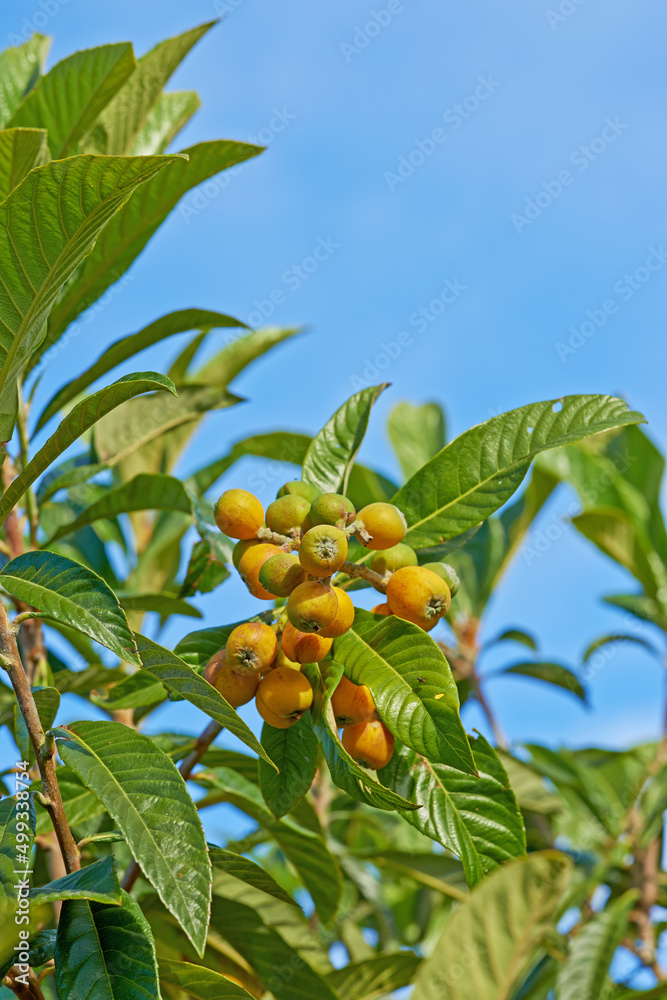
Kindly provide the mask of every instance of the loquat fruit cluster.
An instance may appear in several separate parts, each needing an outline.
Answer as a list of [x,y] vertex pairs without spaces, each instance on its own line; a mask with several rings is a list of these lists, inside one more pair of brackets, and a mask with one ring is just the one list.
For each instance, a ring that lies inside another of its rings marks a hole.
[[[224,648],[208,662],[203,675],[235,709],[254,698],[263,721],[277,728],[290,728],[311,706],[314,693],[301,665],[322,661],[331,651],[333,640],[343,635],[354,623],[355,609],[347,590],[333,582],[337,574],[364,578],[387,598],[372,611],[379,615],[397,615],[429,632],[447,612],[460,583],[453,568],[439,561],[419,566],[416,552],[404,542],[408,524],[397,506],[386,502],[373,502],[357,512],[350,499],[341,494],[322,492],[304,481],[287,482],[265,511],[256,496],[243,489],[228,489],[215,504],[215,521],[222,532],[236,540],[232,561],[250,593],[257,599],[285,603],[275,625],[247,621],[233,629]],[[392,757],[395,739],[379,717],[369,689],[343,676],[333,695],[332,706],[344,748],[362,767],[381,769]],[[348,543],[353,538],[373,554],[361,563],[348,563]]]

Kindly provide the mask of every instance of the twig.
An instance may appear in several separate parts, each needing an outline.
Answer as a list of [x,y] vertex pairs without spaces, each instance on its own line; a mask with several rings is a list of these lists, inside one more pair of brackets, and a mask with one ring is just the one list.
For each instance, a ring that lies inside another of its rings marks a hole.
[[[224,727],[215,722],[211,722],[198,738],[192,751],[180,764],[179,771],[186,782],[190,776],[192,771],[216,737],[217,737]],[[141,868],[134,859],[127,870],[122,883],[123,890],[129,892],[141,873]]]
[[0,660],[8,673],[34,750],[49,814],[58,840],[67,872],[71,873],[80,869],[80,860],[73,837],[66,818],[56,774],[55,762],[53,754],[44,755],[45,736],[28,680],[22,664],[15,636],[11,629],[5,607],[0,602]]
[[341,567],[340,571],[351,577],[363,579],[369,583],[377,590],[386,595],[387,583],[387,578],[364,565],[345,561]]

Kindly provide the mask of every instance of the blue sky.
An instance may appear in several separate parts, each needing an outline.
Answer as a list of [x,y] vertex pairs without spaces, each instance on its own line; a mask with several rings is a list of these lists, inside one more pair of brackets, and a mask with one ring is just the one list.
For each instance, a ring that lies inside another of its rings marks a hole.
[[[648,416],[650,433],[664,446],[667,440],[664,394],[667,232],[664,197],[665,9],[611,0],[518,0],[500,6],[496,0],[317,3],[249,0],[90,4],[80,0],[17,0],[0,11],[0,43],[13,44],[32,26],[55,37],[49,66],[75,49],[129,38],[140,54],[162,39],[222,13],[225,20],[205,37],[171,80],[170,89],[198,89],[204,106],[179,138],[176,149],[211,137],[268,140],[268,151],[242,167],[214,196],[176,210],[129,273],[130,278],[70,350],[58,355],[39,395],[42,401],[117,338],[174,309],[195,306],[220,310],[255,323],[277,289],[283,296],[266,320],[282,325],[303,324],[310,331],[249,369],[233,386],[249,402],[212,417],[197,438],[186,468],[222,454],[230,443],[248,434],[280,427],[314,432],[361,383],[389,380],[393,383],[378,404],[360,458],[394,476],[398,472],[383,429],[388,411],[398,400],[439,400],[447,412],[450,437],[497,413],[540,399],[590,392],[619,393]],[[560,519],[573,500],[564,487],[545,510],[535,531],[559,524],[559,537],[536,560],[520,553],[487,615],[487,636],[515,624],[538,634],[545,655],[575,665],[591,637],[627,626],[622,616],[600,604],[600,594],[627,590],[629,581]],[[657,735],[662,672],[646,653],[619,646],[590,679],[593,711],[528,681],[491,681],[487,690],[511,739],[622,746]],[[247,597],[236,580],[202,601],[206,625],[232,621],[249,611]],[[165,369],[182,338],[145,354],[137,367]],[[312,273],[297,270],[319,244],[330,249]],[[256,465],[246,460],[223,483],[243,486]],[[503,659],[488,657],[489,668],[522,655],[508,647]],[[464,720],[487,731],[477,711],[470,710]],[[171,636],[188,630],[180,621]]]

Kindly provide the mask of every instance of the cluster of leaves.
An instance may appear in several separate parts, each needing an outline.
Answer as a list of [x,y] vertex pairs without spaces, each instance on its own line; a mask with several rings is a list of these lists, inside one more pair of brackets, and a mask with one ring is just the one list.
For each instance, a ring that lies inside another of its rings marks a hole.
[[[261,151],[244,143],[210,141],[173,154],[165,152],[198,105],[196,95],[163,91],[169,76],[209,24],[162,43],[137,61],[129,43],[76,52],[43,75],[46,41],[40,37],[0,55],[0,402],[2,439],[9,443],[3,467],[0,659],[12,684],[0,685],[0,716],[33,778],[28,800],[12,795],[14,761],[3,771],[6,797],[0,800],[1,988],[21,996],[126,1000],[132,997],[319,997],[370,1000],[414,982],[413,999],[545,1000],[554,987],[560,1000],[604,995],[613,951],[623,941],[644,965],[657,970],[652,905],[663,900],[659,862],[664,796],[661,749],[642,747],[626,754],[554,752],[532,746],[529,760],[465,732],[458,709],[470,697],[486,704],[476,664],[482,612],[512,554],[560,478],[586,488],[589,462],[602,470],[625,439],[642,450],[638,463],[618,472],[577,526],[635,572],[647,592],[617,601],[662,628],[660,572],[665,526],[657,520],[658,461],[637,424],[643,418],[613,396],[579,396],[532,404],[491,419],[447,443],[440,408],[399,406],[390,413],[389,433],[406,478],[402,486],[355,461],[380,387],[353,395],[315,437],[277,430],[238,442],[183,482],[174,471],[203,417],[240,401],[227,387],[248,364],[295,333],[291,330],[246,331],[200,365],[196,356],[214,328],[244,326],[225,314],[187,308],[117,341],[32,418],[33,389],[87,310],[129,267],[182,195],[206,178]],[[301,466],[303,478],[324,491],[346,490],[356,507],[389,499],[406,514],[409,542],[424,563],[448,556],[463,579],[449,645],[394,617],[379,623],[361,610],[332,660],[308,669],[317,693],[313,710],[291,729],[256,734],[200,674],[236,623],[188,632],[171,651],[147,635],[146,615],[199,617],[194,598],[226,583],[231,548],[214,528],[210,495],[220,477],[245,455]],[[357,766],[341,747],[328,704],[342,671],[369,687],[398,743],[392,762],[376,776]],[[194,333],[165,374],[139,371],[90,393],[92,386],[165,337]],[[30,846],[30,972],[15,965],[18,843]],[[145,734],[140,728],[167,701],[185,700],[202,712],[204,734]],[[253,830],[243,841],[207,844],[200,815],[220,802],[243,811]],[[534,661],[510,669],[582,692],[564,665]],[[64,693],[87,699],[82,721],[57,725]],[[250,752],[230,751],[211,742],[223,726]],[[559,934],[559,917],[577,907],[576,934]],[[519,500],[495,514],[517,491],[537,456],[541,459]],[[30,439],[53,423],[50,435],[36,451]],[[531,642],[529,634],[511,629],[501,639]],[[600,910],[595,891],[607,885],[610,901]]]

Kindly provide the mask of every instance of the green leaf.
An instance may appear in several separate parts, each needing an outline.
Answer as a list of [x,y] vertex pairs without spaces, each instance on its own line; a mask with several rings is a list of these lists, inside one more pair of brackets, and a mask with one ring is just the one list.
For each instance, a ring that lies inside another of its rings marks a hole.
[[36,829],[36,813],[33,798],[25,789],[26,798],[18,799],[16,795],[0,800],[0,907],[9,902],[14,903],[17,898],[16,883],[22,877],[16,874],[17,870],[31,867],[30,861],[33,842]]
[[178,133],[200,107],[200,99],[195,91],[181,91],[177,92],[161,92],[128,151],[130,155],[149,155],[163,153]]
[[361,444],[367,428],[371,409],[380,394],[389,384],[388,383],[362,390],[351,397],[333,416],[312,441],[303,460],[302,478],[324,492],[345,493],[352,464]]
[[[166,390],[175,396],[175,388],[170,380],[158,373],[143,372],[128,375],[77,404],[62,421],[52,436],[8,487],[0,501],[0,519],[4,519],[21,497],[43,472],[79,437],[99,420],[125,401],[143,393]],[[98,471],[106,466],[98,465],[87,467]],[[149,396],[151,403],[155,406],[155,396]]]
[[[33,697],[44,732],[50,729],[56,717],[60,702],[60,693],[55,687],[45,686],[32,687]],[[23,759],[34,763],[35,755],[25,721],[18,705],[14,704],[14,725],[15,739]]]
[[189,962],[180,962],[162,958],[159,962],[159,973],[161,981],[178,987],[187,993],[194,1000],[252,1000],[252,995],[226,977],[208,968],[196,965]]
[[253,361],[284,341],[302,332],[301,328],[293,327],[286,328],[274,327],[267,327],[236,338],[189,376],[188,380],[200,385],[205,384],[220,386],[226,386]]
[[61,526],[45,544],[50,546],[60,539],[99,519],[112,518],[124,513],[142,510],[167,510],[187,513],[191,512],[191,504],[187,493],[180,480],[167,475],[153,474],[140,474],[129,481],[106,493],[97,501],[86,508],[72,521]]
[[358,963],[352,963],[329,974],[327,980],[338,993],[347,1000],[375,1000],[410,985],[421,963],[422,958],[408,952],[398,952],[393,954],[380,955]]
[[298,905],[292,897],[259,865],[246,857],[225,849],[209,845],[209,854],[214,871],[222,871],[235,878],[285,903],[298,909]]
[[379,618],[366,611],[356,608],[354,624],[348,632],[334,642],[334,658],[344,665],[346,676],[356,684],[366,684],[371,691],[380,716],[393,735],[412,749],[433,761],[449,765],[471,774],[476,774],[472,753],[459,716],[458,692],[448,664],[438,645],[420,628],[394,616]]
[[49,158],[46,131],[42,129],[11,128],[0,132],[0,200],[4,200],[19,184],[33,167],[42,165],[47,162]]
[[109,468],[105,463],[91,463],[87,461],[90,457],[90,453],[85,453],[73,459],[67,460],[50,469],[48,473],[42,477],[36,490],[36,499],[40,505],[50,498],[60,490],[85,483],[92,479]]
[[151,739],[117,722],[75,722],[67,727],[54,730],[61,758],[102,802],[124,836],[132,854],[166,906],[178,921],[201,956],[204,950],[208,924],[211,887],[211,869],[200,819],[182,777],[169,757],[156,747]]
[[138,187],[154,177],[166,165],[174,161],[174,156],[130,158],[78,156],[48,163],[31,171],[17,188],[0,205],[0,261],[3,276],[0,292],[0,440],[11,438],[17,406],[17,380],[26,362],[44,340],[46,320],[64,284],[93,248],[98,234]]
[[465,432],[440,451],[400,489],[392,501],[404,512],[408,523],[406,542],[416,548],[432,546],[458,535],[487,518],[507,501],[523,480],[534,457],[544,450],[557,447],[612,428],[643,421],[643,415],[628,410],[626,403],[614,397],[598,396],[571,396],[528,405],[493,418]]
[[[206,665],[210,658],[225,647],[228,638],[233,629],[244,622],[237,622],[226,626],[215,626],[189,633],[180,640],[174,650],[174,654],[179,657],[190,667],[200,669]],[[265,622],[273,620],[273,612],[261,614],[244,620],[252,622],[256,621]]]
[[485,648],[488,648],[497,643],[504,641],[512,641],[522,644],[537,652],[538,647],[536,639],[530,634],[518,629],[508,629],[489,642]]
[[405,819],[427,836],[441,843],[461,860],[468,884],[472,888],[489,872],[504,863],[525,855],[526,843],[523,819],[506,772],[495,751],[481,735],[471,743],[479,777],[472,777],[450,767],[423,759],[405,747],[397,747],[392,760],[378,775],[382,782],[408,799],[422,804],[420,811],[403,814]]
[[66,57],[41,78],[36,86],[17,109],[9,123],[10,127],[44,128],[48,130],[50,148],[54,159],[62,159],[73,154],[79,141],[89,129],[98,115],[129,77],[136,65],[131,44],[126,42],[81,50]]
[[147,444],[168,435],[168,432],[185,425],[196,426],[196,421],[212,410],[230,406],[240,402],[239,398],[214,387],[186,387],[180,388],[178,397],[172,396],[160,398],[159,403],[152,397],[132,399],[112,413],[105,416],[96,425],[94,435],[96,452],[101,461],[116,465]]
[[51,39],[36,32],[30,39],[21,46],[8,48],[0,53],[0,126],[4,127],[25,96],[35,85],[39,77],[50,46]]
[[[223,140],[202,143],[180,151],[167,180],[150,185],[150,194],[133,198],[115,220],[111,221],[81,267],[76,282],[70,284],[55,307],[49,322],[49,331],[43,346],[45,350],[58,341],[68,325],[95,301],[105,290],[122,276],[143,249],[147,242],[185,193],[203,181],[223,170],[259,154],[263,150],[256,146]],[[137,157],[139,161],[149,164],[163,157]],[[115,162],[124,163],[129,161],[114,158]]]
[[108,904],[122,904],[121,889],[117,876],[115,856],[110,854],[100,860],[81,869],[39,887],[34,887],[29,890],[29,896],[33,904],[37,905],[62,900],[72,900],[87,899]]
[[657,601],[643,594],[632,594],[628,595],[609,595],[603,598],[605,602],[615,607],[619,607],[640,620],[649,622],[656,625],[663,630],[667,630],[667,613]]
[[[105,351],[85,372],[62,387],[51,399],[42,412],[37,422],[35,431],[39,430],[56,412],[83,392],[98,379],[114,368],[132,358],[138,353],[174,335],[197,329],[205,329],[246,326],[240,321],[221,313],[195,309],[185,309],[170,313],[153,322],[138,332],[120,339]],[[170,380],[166,380],[165,385],[171,385]]]
[[539,773],[550,780],[562,794],[575,803],[575,808],[581,813],[583,808],[599,823],[602,830],[614,837],[618,836],[626,814],[631,804],[627,800],[627,787],[618,794],[601,769],[582,762],[574,752],[564,749],[555,752],[545,747],[528,743],[527,747],[531,755],[531,766]]
[[423,465],[444,448],[446,439],[445,418],[441,406],[435,402],[416,406],[408,402],[400,402],[394,406],[388,417],[387,426],[388,437],[397,456],[404,476],[407,480],[418,471]]
[[[58,779],[68,824],[73,828],[99,816],[104,812],[104,807],[97,797],[85,788],[71,771],[64,767],[58,767]],[[41,808],[37,815],[37,833],[41,835],[49,833],[54,829],[48,812]],[[35,783],[32,787],[41,789],[41,783]]]
[[587,663],[596,651],[609,644],[616,644],[622,642],[629,642],[640,646],[648,651],[655,656],[659,655],[658,651],[654,645],[646,639],[640,636],[626,633],[614,633],[600,637],[589,644],[582,657],[584,663]]
[[[270,458],[280,461],[301,465],[312,439],[303,435],[281,431],[247,438],[234,445],[230,452],[201,468],[188,478],[188,484],[198,493],[204,493],[238,460],[246,455]],[[255,487],[258,493],[262,492],[263,483]]]
[[454,912],[445,925],[442,937],[431,954],[420,966],[411,1000],[433,1000],[437,997],[445,997],[449,1000],[508,1000],[516,981],[555,922],[559,903],[569,877],[570,864],[566,856],[553,851],[530,854],[527,858],[514,861],[491,875]]
[[310,789],[317,770],[318,741],[313,730],[309,713],[306,713],[296,724],[286,729],[277,729],[264,723],[262,730],[261,742],[271,760],[275,762],[277,770],[261,759],[259,763],[259,783],[264,800],[275,817],[279,818],[290,812]]
[[58,926],[55,954],[55,986],[59,997],[84,997],[88,1000],[160,1000],[156,955],[151,930],[137,902],[122,890],[122,906],[112,906],[81,900],[66,901],[63,905]]
[[328,659],[319,664],[307,665],[302,669],[308,676],[314,691],[313,711],[316,730],[326,758],[332,780],[336,785],[352,797],[380,809],[391,810],[410,810],[419,807],[382,785],[375,776],[355,762],[342,745],[331,706],[331,698],[343,673],[343,665]]
[[571,693],[585,703],[587,702],[587,693],[574,672],[561,664],[552,662],[541,662],[525,661],[507,667],[499,672],[498,676],[517,675],[529,677],[561,688]]
[[159,614],[163,621],[173,615],[178,615],[197,618],[202,618],[202,612],[186,601],[178,598],[171,594],[162,592],[155,593],[119,594],[119,600],[122,608],[127,611],[155,612]]
[[622,510],[610,507],[592,509],[572,518],[572,523],[584,536],[595,544],[602,552],[626,568],[643,586],[648,596],[656,600],[664,615],[665,605],[662,596],[667,579],[665,568],[641,526],[631,515]]
[[212,21],[198,26],[180,35],[164,40],[139,59],[135,70],[125,85],[100,115],[97,129],[93,138],[95,151],[111,154],[127,154],[146,124],[150,114],[160,97],[163,88],[175,70],[194,45],[216,22]]
[[608,982],[608,971],[615,953],[627,931],[630,911],[634,908],[639,896],[639,891],[630,890],[611,903],[602,911],[581,927],[576,937],[571,938],[570,949],[567,961],[560,968],[556,984],[556,990],[559,1000],[578,1000],[582,997],[595,997],[603,995],[603,989]]
[[137,666],[141,665],[134,640],[125,616],[114,593],[97,574],[71,559],[49,552],[27,552],[6,564],[0,572],[0,584],[6,592],[45,613],[63,624],[83,633],[114,652],[121,658]]
[[200,593],[208,593],[215,589],[230,576],[226,561],[220,558],[221,553],[217,550],[213,539],[207,534],[206,538],[194,543],[183,583],[179,592],[179,597],[188,597]]
[[[249,728],[217,690],[193,670],[191,666],[178,656],[144,636],[136,634],[135,638],[144,670],[161,682],[168,690],[172,690],[199,708],[211,718],[237,737],[271,766],[275,766],[260,743]],[[218,646],[216,652],[222,647]]]
[[117,710],[153,705],[166,699],[167,693],[163,685],[149,674],[140,670],[136,673],[128,676],[110,689],[105,697],[89,694],[90,701],[97,706],[110,713]]

